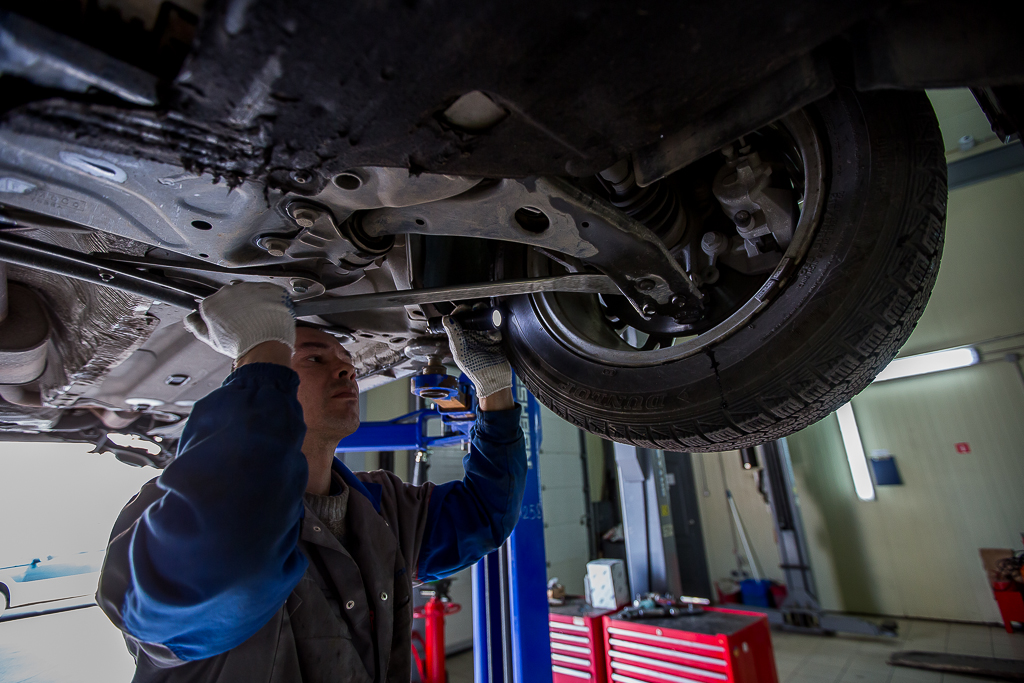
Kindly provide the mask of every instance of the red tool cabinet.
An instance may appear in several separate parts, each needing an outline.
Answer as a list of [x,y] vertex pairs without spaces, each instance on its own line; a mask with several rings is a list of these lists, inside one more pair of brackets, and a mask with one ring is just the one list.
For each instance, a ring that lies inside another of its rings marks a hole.
[[767,617],[761,613],[706,607],[703,613],[670,618],[629,621],[612,615],[603,617],[607,680],[616,683],[778,683]]
[[581,599],[561,606],[551,606],[549,612],[549,625],[551,644],[553,683],[579,683],[586,681],[605,683],[605,657],[602,626],[602,617],[612,614],[614,610],[594,609]]

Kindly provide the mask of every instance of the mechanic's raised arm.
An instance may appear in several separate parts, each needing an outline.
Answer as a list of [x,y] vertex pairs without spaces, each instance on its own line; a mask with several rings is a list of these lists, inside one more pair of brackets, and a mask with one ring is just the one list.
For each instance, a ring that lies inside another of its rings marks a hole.
[[[167,664],[210,657],[233,648],[258,631],[282,605],[307,568],[307,560],[297,546],[309,467],[301,449],[306,429],[297,395],[298,375],[283,364],[260,362],[240,367],[216,390],[195,405],[182,436],[177,459],[122,512],[107,552],[97,599],[108,616],[151,655]],[[294,346],[294,321],[282,300],[285,291],[273,285],[246,283],[228,286],[209,298],[185,322],[196,335],[224,354],[238,358],[257,345],[279,347],[276,356],[288,362],[288,346]]]
[[464,330],[452,317],[445,317],[444,322],[456,364],[474,382],[479,398],[480,410],[471,433],[470,453],[464,458],[465,479],[436,486],[430,494],[425,531],[417,562],[417,578],[421,581],[429,581],[449,575],[473,564],[485,555],[499,547],[511,533],[519,517],[524,491],[527,468],[524,437],[520,425],[521,407],[515,404],[511,392],[511,368],[501,349],[499,333]]

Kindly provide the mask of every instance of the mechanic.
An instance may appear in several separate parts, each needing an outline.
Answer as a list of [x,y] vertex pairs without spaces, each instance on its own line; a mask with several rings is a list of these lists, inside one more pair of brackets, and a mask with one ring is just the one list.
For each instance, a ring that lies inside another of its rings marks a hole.
[[333,455],[337,443],[358,428],[358,390],[351,358],[334,336],[294,321],[284,289],[265,282],[225,285],[185,320],[196,337],[235,360],[235,369],[218,389],[196,403],[182,435],[176,459],[129,502],[116,521],[99,582],[97,602],[123,634],[137,664],[135,681],[409,682],[413,583],[434,580],[466,568],[503,543],[519,518],[526,471],[524,440],[511,390],[511,369],[494,334],[466,331],[450,318],[444,320],[455,361],[476,385],[480,406],[462,481],[413,487],[387,471],[353,473]]

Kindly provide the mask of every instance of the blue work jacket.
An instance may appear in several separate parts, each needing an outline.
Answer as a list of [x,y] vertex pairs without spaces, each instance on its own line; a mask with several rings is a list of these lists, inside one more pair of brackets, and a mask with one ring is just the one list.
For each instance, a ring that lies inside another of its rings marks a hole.
[[180,441],[178,457],[124,508],[113,530],[97,593],[98,604],[123,634],[137,662],[136,681],[219,681],[240,680],[295,681],[408,681],[412,582],[439,579],[469,566],[504,542],[518,520],[526,472],[524,441],[519,424],[520,406],[508,411],[480,412],[472,433],[464,480],[413,487],[387,472],[354,473],[335,458],[334,469],[350,488],[344,545],[325,529],[302,499],[309,473],[301,448],[306,430],[297,396],[298,376],[289,367],[256,363],[237,369],[220,387],[195,405]]

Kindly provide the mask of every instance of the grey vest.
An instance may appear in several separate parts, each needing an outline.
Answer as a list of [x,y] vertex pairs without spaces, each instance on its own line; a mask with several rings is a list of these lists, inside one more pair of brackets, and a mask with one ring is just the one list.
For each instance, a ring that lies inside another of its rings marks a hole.
[[[410,678],[413,573],[423,537],[431,485],[414,487],[383,471],[356,474],[360,480],[382,485],[380,515],[366,497],[352,490],[348,503],[344,548],[307,506],[300,534],[300,547],[310,560],[309,567],[284,604],[260,630],[233,650],[204,660],[184,663],[164,646],[140,642],[125,632],[125,639],[137,663],[135,683],[247,683],[408,682]],[[153,480],[122,511],[115,525],[100,580],[97,602],[114,624],[123,629],[121,609],[130,578],[127,551],[132,529],[144,510],[161,495]]]

